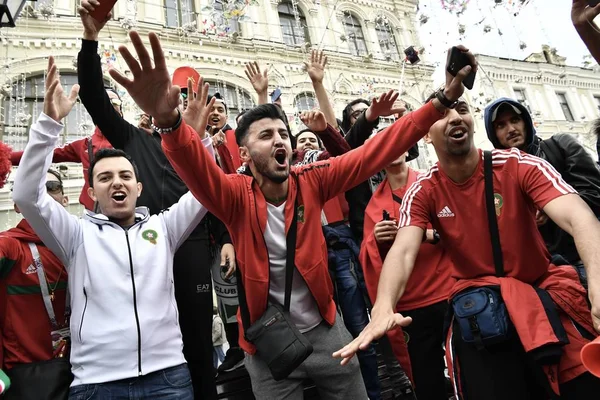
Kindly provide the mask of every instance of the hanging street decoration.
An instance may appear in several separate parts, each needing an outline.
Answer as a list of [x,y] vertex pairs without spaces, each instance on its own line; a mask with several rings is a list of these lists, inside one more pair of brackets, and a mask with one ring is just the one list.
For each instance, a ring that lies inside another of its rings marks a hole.
[[458,15],[462,14],[466,9],[469,2],[469,0],[441,0],[441,5],[443,9],[450,12],[451,13]]

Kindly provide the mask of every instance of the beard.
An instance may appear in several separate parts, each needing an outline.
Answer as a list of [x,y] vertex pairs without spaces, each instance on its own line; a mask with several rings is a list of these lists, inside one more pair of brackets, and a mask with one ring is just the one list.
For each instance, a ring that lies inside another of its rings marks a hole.
[[288,159],[288,165],[285,170],[276,170],[270,167],[271,157],[266,157],[262,155],[254,153],[251,153],[250,155],[256,171],[266,178],[277,184],[281,184],[287,180],[289,176],[290,168],[289,166],[291,161],[292,160]]
[[471,150],[471,147],[473,147],[473,141],[472,137],[470,137],[461,145],[456,145],[452,143],[448,140],[446,143],[446,147],[448,154],[452,155],[453,156],[464,156],[468,154]]

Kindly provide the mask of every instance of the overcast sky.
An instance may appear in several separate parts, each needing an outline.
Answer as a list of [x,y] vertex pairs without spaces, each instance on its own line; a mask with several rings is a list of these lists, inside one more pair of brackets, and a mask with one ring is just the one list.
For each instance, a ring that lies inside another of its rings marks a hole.
[[[547,44],[558,49],[558,54],[567,57],[567,65],[582,66],[583,56],[589,53],[571,24],[570,16],[571,0],[531,0],[523,7],[519,7],[521,0],[503,0],[503,4],[495,7],[495,0],[472,0],[468,1],[436,0],[421,0],[418,16],[425,15],[428,19],[427,23],[421,24],[417,21],[422,44],[426,49],[428,60],[434,62],[444,62],[447,48],[457,43],[462,43],[476,53],[519,59],[523,59],[533,52],[540,52],[542,44]],[[442,3],[454,3],[467,3],[464,14],[458,16],[443,8]],[[441,83],[443,76],[443,68],[438,68],[434,77],[435,83]],[[461,24],[465,26],[465,34],[461,36],[457,27]],[[520,42],[526,43],[527,47],[521,51]],[[483,32],[486,25],[492,30],[487,33]]]

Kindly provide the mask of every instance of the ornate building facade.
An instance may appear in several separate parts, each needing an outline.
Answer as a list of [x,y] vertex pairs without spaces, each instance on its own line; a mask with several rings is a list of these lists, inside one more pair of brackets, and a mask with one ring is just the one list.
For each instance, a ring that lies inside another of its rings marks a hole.
[[[225,96],[230,112],[231,126],[239,111],[253,106],[258,99],[244,73],[245,63],[255,61],[269,70],[269,89],[281,88],[283,105],[293,129],[299,127],[298,112],[317,106],[309,77],[302,67],[312,48],[324,49],[329,58],[324,84],[339,117],[348,101],[358,98],[370,98],[391,89],[400,90],[408,107],[417,108],[432,90],[431,76],[434,68],[427,60],[427,55],[420,54],[421,62],[414,64],[405,61],[404,50],[411,46],[422,53],[416,29],[417,0],[147,0],[141,1],[127,0],[116,3],[112,19],[102,31],[99,41],[100,56],[107,69],[112,67],[128,73],[126,63],[119,57],[118,46],[128,43],[127,32],[133,28],[144,36],[149,32],[156,32],[161,39],[170,72],[181,66],[194,66],[211,86],[211,91],[218,91]],[[16,150],[22,150],[27,143],[29,127],[41,111],[44,89],[44,73],[48,55],[53,55],[59,67],[64,86],[68,87],[77,82],[76,63],[82,31],[74,0],[44,0],[29,3],[18,20],[16,28],[0,30],[0,132],[2,139]],[[63,144],[93,133],[93,125],[83,106],[78,104],[66,120],[62,140]],[[61,166],[74,213],[82,211],[76,203],[83,180],[80,165],[70,164]],[[13,212],[9,189],[11,184],[0,192],[0,229],[14,225],[18,217]],[[123,95],[125,118],[135,124],[140,111]],[[429,164],[427,150],[424,146],[423,155],[416,163],[418,168],[427,168]],[[106,73],[106,84],[112,83]]]

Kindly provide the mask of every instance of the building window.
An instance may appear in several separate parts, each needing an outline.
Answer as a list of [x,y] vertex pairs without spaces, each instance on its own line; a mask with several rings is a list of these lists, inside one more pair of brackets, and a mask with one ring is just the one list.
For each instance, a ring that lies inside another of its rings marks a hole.
[[344,13],[344,24],[346,36],[349,47],[351,54],[356,56],[367,55],[367,48],[361,24],[358,20],[353,14],[349,13]]
[[[43,109],[44,95],[44,76],[31,77],[23,82],[16,82],[12,84],[12,96],[4,98],[2,106],[3,110],[3,134],[2,141],[12,147],[13,151],[23,150],[28,142],[28,134],[31,126],[38,118]],[[63,121],[65,127],[59,141],[60,145],[76,140],[93,132],[93,122],[82,104],[77,102],[71,112]],[[61,74],[61,83],[66,93],[70,92],[72,85],[78,83],[77,75]]]
[[556,93],[559,103],[563,111],[566,120],[571,122],[575,121],[571,110],[566,97],[565,93]]
[[166,26],[171,27],[180,27],[195,22],[194,0],[165,0],[165,16]]
[[297,6],[295,11],[292,4],[287,2],[283,2],[278,5],[278,11],[283,39],[285,44],[290,46],[299,45],[306,43],[310,43],[310,39],[308,33],[308,29],[306,19]]
[[235,118],[241,111],[250,109],[255,106],[251,96],[244,90],[238,87],[235,87],[222,81],[214,82],[216,81],[204,81],[210,84],[209,93],[211,95],[217,92],[225,99],[228,111],[228,124],[232,127],[236,127]]
[[398,62],[399,56],[398,47],[395,36],[392,29],[388,23],[384,23],[376,27],[377,36],[384,58],[389,61],[393,60]]
[[594,96],[595,103],[598,111],[600,114],[600,96]]
[[518,102],[523,106],[531,113],[531,110],[527,99],[526,94],[524,89],[520,89],[514,88],[515,97]]
[[298,112],[306,111],[310,111],[318,107],[317,102],[315,98],[312,94],[308,93],[303,93],[296,96],[295,101],[295,107]]

